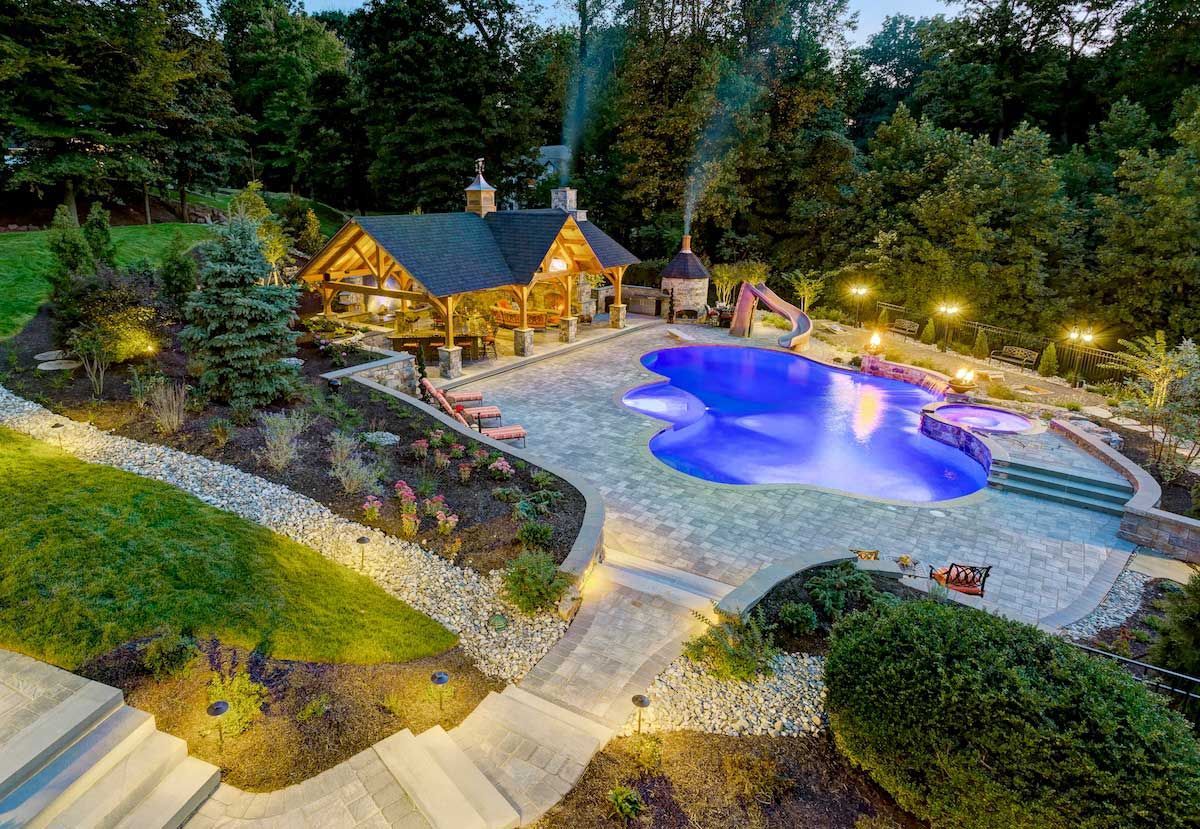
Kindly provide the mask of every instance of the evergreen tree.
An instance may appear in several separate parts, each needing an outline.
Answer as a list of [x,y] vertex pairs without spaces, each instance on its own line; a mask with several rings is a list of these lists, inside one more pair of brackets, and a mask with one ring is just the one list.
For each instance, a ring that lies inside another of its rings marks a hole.
[[75,279],[81,276],[89,276],[95,273],[96,265],[94,255],[83,232],[73,218],[67,205],[58,205],[46,239],[53,262],[48,278],[51,285],[51,296],[54,301],[60,301],[68,294]]
[[115,267],[116,249],[112,239],[109,221],[109,212],[98,202],[94,202],[91,206],[83,227],[82,232],[92,253],[93,259],[98,263],[102,263],[111,267]]
[[165,255],[158,273],[163,296],[172,307],[178,310],[183,308],[188,295],[195,289],[198,267],[196,261],[188,252],[188,246],[181,233],[178,229],[174,234]]
[[972,350],[972,356],[979,360],[985,360],[989,358],[991,352],[989,342],[986,333],[981,327],[978,331]]
[[200,287],[191,294],[183,310],[187,324],[178,337],[200,372],[199,389],[213,399],[243,407],[267,405],[295,389],[295,371],[279,361],[293,353],[297,334],[289,329],[298,297],[295,288],[264,284],[270,275],[270,267],[263,256],[253,223],[242,217],[233,217],[216,242],[207,245]]
[[934,319],[930,318],[923,330],[920,337],[920,342],[927,345],[931,345],[935,343],[937,339],[936,327]]
[[320,222],[315,212],[310,208],[304,213],[303,228],[297,240],[297,247],[302,251],[310,255],[316,254],[324,245],[326,241],[322,232]]
[[1055,343],[1051,342],[1046,346],[1041,355],[1037,368],[1038,372],[1041,376],[1048,377],[1057,375],[1058,371],[1058,363]]

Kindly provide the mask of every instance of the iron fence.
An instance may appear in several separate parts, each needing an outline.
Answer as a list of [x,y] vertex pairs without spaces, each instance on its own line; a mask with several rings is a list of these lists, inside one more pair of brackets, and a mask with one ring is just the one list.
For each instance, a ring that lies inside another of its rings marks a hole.
[[1076,647],[1092,655],[1116,662],[1140,682],[1150,689],[1164,696],[1169,706],[1180,713],[1192,723],[1194,727],[1200,728],[1200,678],[1178,673],[1146,663],[1081,644],[1070,643]]
[[[1072,342],[1068,339],[1056,340],[1040,335],[973,321],[950,322],[948,336],[943,327],[946,323],[938,321],[938,342],[946,338],[950,347],[960,351],[967,351],[972,347],[981,332],[987,337],[989,352],[1000,351],[1007,346],[1024,348],[1041,354],[1050,343],[1054,342],[1058,366],[1057,374],[1065,379],[1095,384],[1122,380],[1127,375],[1122,369],[1110,367],[1118,362],[1118,356],[1115,352]],[[877,312],[887,311],[891,321],[902,318],[916,322],[923,327],[932,315],[919,313],[902,305],[877,301]]]

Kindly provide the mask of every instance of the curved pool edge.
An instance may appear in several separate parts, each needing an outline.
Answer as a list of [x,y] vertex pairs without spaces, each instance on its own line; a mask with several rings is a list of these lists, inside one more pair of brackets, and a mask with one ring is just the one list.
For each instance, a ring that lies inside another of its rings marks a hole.
[[[648,424],[637,432],[639,439],[637,447],[639,456],[650,461],[652,466],[695,487],[706,488],[713,492],[738,491],[793,493],[799,490],[846,498],[889,507],[910,509],[951,510],[975,505],[993,496],[986,484],[976,491],[952,498],[930,501],[919,501],[886,498],[808,483],[727,483],[705,479],[681,471],[661,461],[650,449],[650,440],[664,430],[671,428],[670,424],[627,406],[623,401],[624,396],[633,390],[660,384],[662,376],[645,367],[638,359],[639,368],[649,380],[619,386],[608,396],[612,406],[625,415]],[[704,344],[717,347],[748,348],[783,353],[853,375],[861,373],[853,367],[820,359],[773,346],[745,345],[734,343]],[[991,457],[1001,460],[1008,460],[1008,452],[1001,446],[984,441],[990,448]],[[696,344],[678,344],[653,350],[664,350],[691,347]]]

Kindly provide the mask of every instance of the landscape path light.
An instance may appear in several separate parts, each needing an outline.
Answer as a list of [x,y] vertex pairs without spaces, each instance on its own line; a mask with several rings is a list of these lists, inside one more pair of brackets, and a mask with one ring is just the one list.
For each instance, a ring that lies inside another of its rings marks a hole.
[[632,697],[632,703],[637,709],[637,733],[640,737],[642,728],[642,711],[650,706],[650,701],[649,697],[643,694],[637,694]]
[[436,671],[431,676],[431,683],[438,699],[440,714],[444,709],[444,699],[446,687],[450,680],[450,675],[444,671]]
[[368,536],[361,536],[355,541],[359,545],[360,557],[360,571],[365,572],[365,551],[371,540]]
[[207,715],[215,720],[219,741],[219,755],[223,755],[223,717],[227,712],[229,708],[229,703],[224,700],[217,700],[210,704],[206,710]]

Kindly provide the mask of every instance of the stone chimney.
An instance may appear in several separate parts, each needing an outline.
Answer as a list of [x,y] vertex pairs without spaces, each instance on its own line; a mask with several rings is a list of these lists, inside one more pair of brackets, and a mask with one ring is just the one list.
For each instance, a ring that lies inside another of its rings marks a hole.
[[483,178],[483,159],[476,159],[476,177],[466,189],[466,211],[474,213],[482,217],[496,210],[495,201],[495,189]]
[[577,209],[577,191],[573,188],[561,187],[551,190],[551,208],[560,209],[568,213],[579,222],[587,221],[587,211]]

